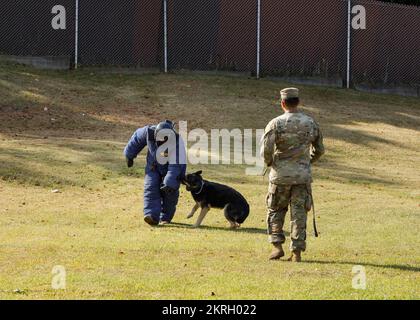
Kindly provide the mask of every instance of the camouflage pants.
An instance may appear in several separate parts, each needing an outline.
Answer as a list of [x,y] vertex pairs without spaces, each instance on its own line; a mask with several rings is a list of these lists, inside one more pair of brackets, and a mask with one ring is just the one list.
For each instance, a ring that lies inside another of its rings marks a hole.
[[291,239],[290,250],[298,250],[305,251],[306,247],[306,231],[307,213],[311,207],[311,198],[309,190],[310,186],[305,184],[295,185],[278,185],[270,183],[266,201],[268,217],[267,216],[268,232],[271,243],[285,243],[285,237],[283,227],[286,214],[290,203],[291,213]]

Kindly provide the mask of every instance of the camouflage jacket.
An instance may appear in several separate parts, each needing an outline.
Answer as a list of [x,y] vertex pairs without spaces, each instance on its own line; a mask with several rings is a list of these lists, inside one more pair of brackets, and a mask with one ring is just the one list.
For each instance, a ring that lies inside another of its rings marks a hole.
[[293,113],[287,112],[282,115],[270,121],[265,130],[261,146],[261,155],[264,159],[266,166],[271,167],[269,179],[271,183],[291,185],[296,184],[304,184],[312,182],[311,168],[311,164],[320,158],[324,152],[323,140],[321,131],[317,123],[310,117],[302,112]]

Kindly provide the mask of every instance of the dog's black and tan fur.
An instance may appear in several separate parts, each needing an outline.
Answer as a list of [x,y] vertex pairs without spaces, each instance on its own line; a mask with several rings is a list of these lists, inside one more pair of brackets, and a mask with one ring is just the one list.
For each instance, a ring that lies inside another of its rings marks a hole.
[[190,191],[196,203],[187,218],[192,218],[195,212],[201,207],[201,211],[194,227],[199,227],[208,212],[211,208],[217,208],[224,209],[224,214],[227,220],[229,221],[231,228],[238,228],[245,220],[249,214],[249,205],[244,197],[239,192],[228,186],[207,181],[202,178],[202,170],[195,173],[186,175],[182,182],[186,187],[187,191]]

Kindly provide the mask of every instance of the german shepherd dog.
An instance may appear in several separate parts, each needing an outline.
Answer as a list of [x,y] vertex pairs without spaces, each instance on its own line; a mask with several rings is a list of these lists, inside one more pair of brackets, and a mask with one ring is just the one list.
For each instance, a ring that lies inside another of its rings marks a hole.
[[249,205],[244,197],[239,192],[228,186],[207,181],[202,178],[202,171],[198,171],[198,172],[186,175],[182,182],[186,186],[186,190],[190,191],[196,203],[187,218],[192,218],[195,212],[201,207],[201,211],[194,227],[199,227],[208,212],[211,208],[215,208],[224,209],[224,215],[229,222],[232,229],[239,228],[241,224],[245,221],[249,214]]

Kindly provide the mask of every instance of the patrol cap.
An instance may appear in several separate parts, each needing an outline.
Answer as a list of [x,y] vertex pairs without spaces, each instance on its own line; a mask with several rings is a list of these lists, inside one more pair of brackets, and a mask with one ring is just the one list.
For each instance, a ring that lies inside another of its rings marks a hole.
[[284,100],[292,98],[299,98],[299,89],[295,88],[286,88],[280,91],[282,101],[283,100]]

